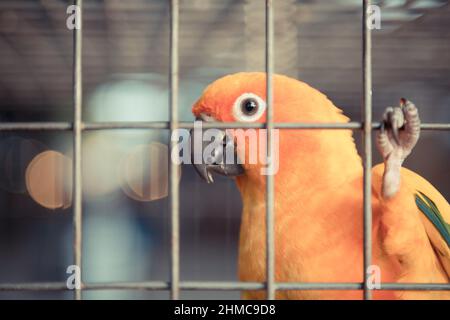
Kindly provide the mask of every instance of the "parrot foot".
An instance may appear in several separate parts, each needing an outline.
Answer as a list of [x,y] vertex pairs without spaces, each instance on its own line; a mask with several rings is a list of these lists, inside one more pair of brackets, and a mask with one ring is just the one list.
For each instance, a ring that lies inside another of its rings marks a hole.
[[420,135],[420,121],[417,108],[412,102],[402,98],[399,107],[387,107],[384,113],[382,125],[380,130],[377,135],[377,147],[383,157],[385,165],[382,186],[382,193],[384,198],[390,198],[396,194],[400,187],[400,170],[403,162],[410,153],[416,144]]

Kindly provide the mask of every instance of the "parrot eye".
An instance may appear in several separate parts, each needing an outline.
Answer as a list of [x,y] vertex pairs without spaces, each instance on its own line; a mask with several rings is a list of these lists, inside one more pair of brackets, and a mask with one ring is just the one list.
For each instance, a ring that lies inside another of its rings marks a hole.
[[241,106],[242,112],[247,115],[252,115],[256,113],[258,109],[258,104],[256,100],[252,98],[249,98],[242,101]]
[[235,102],[233,108],[233,112],[234,118],[238,121],[250,122],[258,120],[264,112],[266,106],[264,101],[258,96],[252,93],[243,93]]

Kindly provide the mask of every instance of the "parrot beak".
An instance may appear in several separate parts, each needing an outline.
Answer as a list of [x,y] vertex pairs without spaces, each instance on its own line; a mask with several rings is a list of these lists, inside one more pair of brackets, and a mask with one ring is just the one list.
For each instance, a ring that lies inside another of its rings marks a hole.
[[[244,174],[244,169],[239,160],[236,151],[234,139],[228,135],[225,130],[221,130],[215,129],[214,140],[215,146],[211,153],[206,156],[204,160],[203,153],[207,146],[211,147],[211,141],[203,141],[203,130],[196,129],[192,129],[190,134],[191,144],[191,162],[199,175],[203,179],[208,183],[214,182],[212,174],[213,172],[225,176],[236,176]],[[232,159],[228,159],[231,155]]]

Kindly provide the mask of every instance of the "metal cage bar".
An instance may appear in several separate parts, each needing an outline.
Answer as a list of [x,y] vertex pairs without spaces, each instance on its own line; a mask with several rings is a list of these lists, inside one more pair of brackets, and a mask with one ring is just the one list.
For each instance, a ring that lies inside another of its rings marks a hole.
[[[171,160],[169,171],[169,196],[171,224],[171,298],[175,300],[179,299],[180,294],[179,281],[180,276],[179,245],[179,197],[178,174],[179,167],[175,162]],[[169,77],[170,89],[169,101],[170,107],[170,137],[178,126],[178,40],[179,18],[179,0],[171,0],[170,7],[170,73]],[[171,139],[168,158],[171,159],[171,151],[177,148],[177,142]]]
[[[73,246],[74,264],[79,267],[80,273],[80,282],[82,283],[82,231],[82,170],[81,166],[82,150],[82,146],[81,142],[82,138],[82,54],[82,22],[83,0],[76,0],[75,3],[79,9],[79,27],[74,28],[73,57],[73,83],[74,87],[73,92],[74,115],[73,132],[73,206]],[[82,299],[82,293],[81,288],[75,288],[74,293],[74,297],[77,301]]]
[[372,79],[372,45],[371,30],[368,25],[367,20],[369,7],[372,1],[368,0],[363,0],[363,7],[362,21],[363,45],[362,51],[363,57],[363,113],[364,117],[363,126],[363,142],[364,146],[363,163],[363,237],[363,259],[364,299],[369,301],[372,297],[372,293],[368,285],[369,273],[369,268],[372,263],[372,205],[371,201],[372,193],[371,189],[372,185],[372,178],[371,174],[372,166]]
[[274,60],[274,21],[273,4],[272,0],[266,0],[265,33],[266,31],[265,52],[266,86],[266,120],[267,148],[268,170],[266,180],[266,268],[267,300],[274,300],[276,295],[275,272],[275,259],[274,218],[274,182],[272,150],[273,146],[272,136],[273,128],[273,82]]
[[[267,299],[273,299],[277,290],[364,290],[364,299],[370,299],[373,290],[450,290],[450,284],[416,283],[381,283],[379,287],[370,289],[367,285],[367,268],[371,262],[371,195],[370,191],[371,181],[372,148],[371,134],[372,130],[379,130],[382,125],[378,122],[372,122],[371,43],[371,31],[366,24],[367,10],[370,5],[370,0],[363,0],[363,104],[364,118],[362,122],[337,123],[273,123],[273,110],[272,106],[273,94],[272,80],[274,59],[273,44],[273,0],[266,0],[266,39],[265,56],[266,62],[267,116],[266,123],[219,123],[211,122],[202,124],[206,128],[267,128],[267,154],[270,160],[272,142],[270,129],[317,129],[338,130],[342,129],[361,130],[363,134],[364,146],[364,283],[320,283],[276,282],[274,276],[275,265],[274,220],[274,186],[273,175],[267,175],[266,196],[267,257],[266,262],[267,282],[215,281],[180,281],[179,246],[179,189],[177,180],[179,167],[171,162],[170,168],[169,197],[171,216],[171,281],[85,283],[81,282],[81,288],[74,291],[74,299],[82,299],[82,290],[170,290],[172,299],[179,299],[180,290],[267,290]],[[170,0],[170,70],[169,74],[170,92],[169,99],[170,121],[158,122],[110,122],[90,123],[82,121],[82,27],[74,29],[73,66],[73,107],[74,117],[73,122],[32,122],[0,123],[0,131],[72,131],[74,159],[73,184],[74,208],[73,224],[74,234],[73,243],[75,264],[81,267],[82,259],[82,181],[81,152],[82,132],[88,130],[143,129],[168,129],[171,133],[178,128],[193,129],[192,122],[178,122],[178,39],[179,17],[179,0]],[[40,283],[12,283],[0,284],[0,291],[70,291],[65,282],[44,282]],[[450,123],[422,123],[420,129],[450,131]],[[79,19],[82,24],[82,0],[75,0],[74,3],[79,6]],[[171,150],[178,146],[171,142]]]
[[[221,290],[225,291],[248,290],[264,290],[267,286],[266,282],[215,281],[179,281],[179,288],[182,290]],[[146,282],[110,282],[88,283],[83,283],[83,290],[133,290],[166,291],[171,289],[171,282],[159,281],[150,281]],[[319,283],[309,282],[305,283],[289,282],[278,282],[276,285],[276,290],[362,290],[364,287],[364,283]],[[11,291],[71,291],[67,287],[65,282],[44,282],[40,283],[20,283],[0,284],[0,292]],[[442,291],[450,291],[450,284],[424,283],[381,283],[379,287],[376,287],[371,290],[427,291],[425,290]]]
[[[85,131],[98,130],[140,129],[170,129],[170,122],[164,121],[160,122],[81,122],[81,130]],[[73,130],[73,123],[69,122],[11,122],[9,123],[0,123],[0,131],[69,131]],[[363,122],[333,123],[303,123],[299,122],[281,123],[273,122],[273,128],[278,129],[323,129],[336,130],[340,129],[363,130]],[[265,123],[225,122],[206,122],[202,124],[202,128],[235,129],[240,128],[244,129],[251,128],[265,128]],[[443,131],[450,131],[450,123],[421,123],[420,130]],[[190,129],[194,128],[193,122],[178,122],[178,128]],[[381,127],[381,122],[372,122],[372,130],[379,130]]]

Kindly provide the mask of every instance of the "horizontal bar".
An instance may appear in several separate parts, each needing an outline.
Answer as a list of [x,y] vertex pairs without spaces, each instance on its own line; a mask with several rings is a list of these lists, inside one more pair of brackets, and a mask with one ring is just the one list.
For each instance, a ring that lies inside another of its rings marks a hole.
[[[184,290],[259,290],[265,288],[265,283],[261,283],[217,282],[180,282],[180,288]],[[151,290],[171,290],[171,282],[139,282],[127,283],[123,283],[99,283],[85,284],[83,287],[84,290],[128,290],[132,289]],[[0,291],[2,290],[0,285]],[[58,288],[56,285],[54,288]]]
[[184,290],[262,290],[267,288],[266,283],[250,282],[209,282],[192,281],[188,282],[180,282],[180,288]]
[[[86,122],[81,124],[82,130],[104,130],[127,129],[170,129],[170,122],[98,122],[90,123]],[[69,131],[73,129],[73,124],[70,122],[14,122],[6,123],[0,123],[0,131]],[[274,123],[274,128],[281,129],[350,129],[359,130],[363,129],[363,123],[358,122],[338,123],[309,123],[293,122],[291,123]],[[243,128],[241,129],[256,128],[265,128],[265,123],[219,122],[204,122],[202,128],[234,129]],[[450,123],[421,123],[421,130],[435,130],[450,131]],[[178,128],[190,129],[194,128],[194,122],[179,122]],[[381,128],[381,123],[375,121],[372,125],[372,129],[377,130]]]
[[[185,290],[261,290],[266,288],[266,282],[238,282],[190,281],[180,282],[180,289]],[[171,286],[171,282],[159,281],[152,281],[148,282],[127,282],[93,283],[83,283],[82,290],[170,290]],[[363,290],[363,283],[307,283],[285,282],[275,283],[276,290]],[[42,283],[22,283],[0,284],[0,291],[69,291],[65,282],[46,282]],[[392,290],[427,291],[450,291],[450,284],[412,283],[381,283],[379,288],[373,288],[373,290]]]
[[66,283],[62,282],[50,282],[46,283],[18,283],[4,284],[0,284],[0,292],[3,291],[65,291],[69,290]]
[[363,290],[363,283],[277,283],[276,287],[278,291],[279,290]]
[[128,290],[132,289],[137,290],[170,290],[170,282],[158,281],[151,281],[149,282],[129,282],[107,283],[85,283],[83,286],[83,290]]
[[2,122],[0,125],[0,131],[13,131],[17,130],[26,131],[30,130],[31,131],[68,131],[73,129],[73,123],[69,122],[8,122]]
[[425,291],[429,290],[436,291],[445,291],[450,290],[450,284],[407,284],[407,287],[405,287],[405,284],[397,283],[382,283],[381,282],[379,290],[402,290]]
[[[277,290],[362,290],[364,287],[363,283],[277,283]],[[416,283],[381,283],[379,288],[373,288],[370,290],[390,290],[429,291],[450,291],[450,283],[446,284]]]
[[[82,289],[85,290],[166,290],[171,290],[171,282],[157,281],[152,282],[128,282],[106,283],[84,283]],[[256,290],[265,288],[265,283],[237,282],[204,282],[189,281],[180,283],[180,288],[184,290]],[[12,284],[0,284],[0,291],[65,291],[69,290],[66,285],[66,283],[52,282],[47,283],[34,283]]]
[[98,122],[96,123],[84,123],[84,130],[94,130],[115,129],[170,129],[170,122]]
[[450,123],[424,123],[419,127],[423,130],[450,130]]

